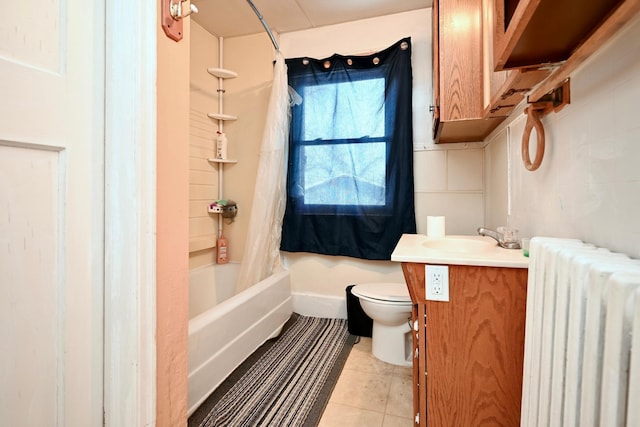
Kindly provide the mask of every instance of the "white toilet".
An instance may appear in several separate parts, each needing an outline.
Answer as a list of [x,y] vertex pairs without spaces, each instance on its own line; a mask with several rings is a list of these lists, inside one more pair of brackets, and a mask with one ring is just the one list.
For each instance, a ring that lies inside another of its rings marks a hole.
[[404,283],[366,283],[356,285],[351,289],[351,293],[358,297],[363,311],[373,320],[372,343],[372,352],[375,357],[386,362],[397,365],[412,366],[411,350],[412,346],[410,321],[412,308],[412,304],[407,287]]

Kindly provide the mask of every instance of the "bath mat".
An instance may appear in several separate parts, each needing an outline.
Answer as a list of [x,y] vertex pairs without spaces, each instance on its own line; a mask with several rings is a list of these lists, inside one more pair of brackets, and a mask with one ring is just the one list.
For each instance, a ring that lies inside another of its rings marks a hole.
[[296,315],[285,330],[233,385],[227,387],[226,392],[214,402],[213,407],[198,425],[204,427],[243,426],[247,427],[262,426],[317,426],[335,384],[356,337],[349,334],[346,320],[318,318]]

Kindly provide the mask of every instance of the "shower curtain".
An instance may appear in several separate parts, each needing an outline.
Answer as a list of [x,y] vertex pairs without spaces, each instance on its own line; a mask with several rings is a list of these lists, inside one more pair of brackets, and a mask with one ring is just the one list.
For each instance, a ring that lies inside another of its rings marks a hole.
[[248,232],[237,285],[237,292],[247,289],[270,275],[274,267],[280,265],[280,255],[279,251],[282,223],[286,201],[286,172],[290,114],[286,64],[284,57],[278,51],[274,67],[274,77],[269,102],[266,122],[261,145],[260,155]]

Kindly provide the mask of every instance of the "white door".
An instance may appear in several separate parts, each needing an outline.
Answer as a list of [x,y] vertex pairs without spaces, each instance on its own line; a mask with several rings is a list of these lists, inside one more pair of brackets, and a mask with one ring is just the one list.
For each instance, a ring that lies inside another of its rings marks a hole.
[[102,426],[103,396],[104,184],[104,2],[72,0],[22,0],[4,4],[0,36],[0,426]]

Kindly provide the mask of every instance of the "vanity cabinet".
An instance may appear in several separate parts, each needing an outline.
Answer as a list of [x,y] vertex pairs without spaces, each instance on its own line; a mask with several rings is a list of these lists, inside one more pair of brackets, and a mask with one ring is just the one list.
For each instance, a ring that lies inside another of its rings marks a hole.
[[517,426],[520,422],[521,395],[523,370],[527,269],[462,265],[449,265],[449,302],[429,301],[425,300],[425,269],[431,264],[402,262],[402,269],[413,301],[414,375],[414,409],[416,426]]

